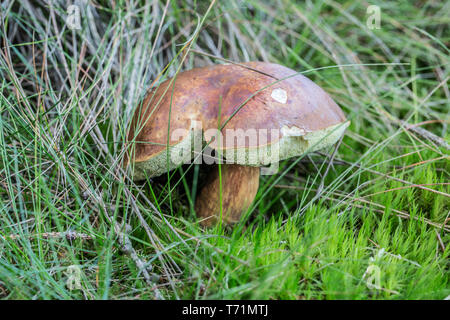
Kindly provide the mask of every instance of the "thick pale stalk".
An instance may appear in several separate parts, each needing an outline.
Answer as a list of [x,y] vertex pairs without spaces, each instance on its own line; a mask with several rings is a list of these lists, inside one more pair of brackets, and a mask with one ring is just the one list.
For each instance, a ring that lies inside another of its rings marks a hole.
[[221,216],[223,224],[229,224],[238,222],[242,214],[245,213],[252,203],[256,195],[259,185],[259,177],[260,167],[255,167],[229,164],[227,165],[221,165],[221,185],[220,182],[218,165],[213,169],[209,177],[207,182],[196,199],[195,208],[197,215],[201,220],[202,226],[210,226],[217,223]]

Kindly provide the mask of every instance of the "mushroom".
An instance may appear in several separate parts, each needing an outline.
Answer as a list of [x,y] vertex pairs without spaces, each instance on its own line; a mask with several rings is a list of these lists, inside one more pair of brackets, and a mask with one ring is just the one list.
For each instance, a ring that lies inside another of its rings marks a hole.
[[158,176],[194,159],[194,163],[221,161],[220,167],[216,162],[195,201],[195,210],[203,226],[209,226],[221,220],[225,224],[237,223],[243,213],[247,211],[255,198],[259,185],[260,169],[285,159],[298,156],[333,145],[342,135],[349,124],[342,111],[326,92],[306,77],[284,66],[262,62],[251,62],[240,64],[217,65],[180,72],[176,77],[165,81],[157,88],[149,92],[134,114],[128,134],[125,164],[133,163],[132,177],[137,180]]

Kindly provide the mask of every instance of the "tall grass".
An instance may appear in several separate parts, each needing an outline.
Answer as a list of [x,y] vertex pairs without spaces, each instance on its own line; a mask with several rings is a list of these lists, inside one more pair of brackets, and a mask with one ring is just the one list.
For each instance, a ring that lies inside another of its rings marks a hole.
[[[443,299],[450,295],[448,272],[450,207],[448,153],[449,93],[449,2],[426,2],[292,1],[73,1],[81,10],[81,30],[67,28],[67,1],[34,2],[25,0],[8,0],[1,3],[0,45],[0,297],[4,299],[172,299],[176,298],[347,299]],[[352,123],[336,153],[331,149],[281,163],[278,175],[263,177],[253,210],[234,228],[202,229],[195,218],[192,202],[203,177],[199,166],[184,166],[172,174],[143,182],[133,182],[122,166],[125,139],[131,115],[149,88],[183,70],[225,61],[257,60],[275,62],[302,72],[325,89],[342,108]],[[371,29],[366,25],[368,5],[379,5],[381,13],[381,29]],[[380,272],[379,286],[368,285],[368,266],[375,266]],[[80,287],[70,288],[71,266],[80,267]]]

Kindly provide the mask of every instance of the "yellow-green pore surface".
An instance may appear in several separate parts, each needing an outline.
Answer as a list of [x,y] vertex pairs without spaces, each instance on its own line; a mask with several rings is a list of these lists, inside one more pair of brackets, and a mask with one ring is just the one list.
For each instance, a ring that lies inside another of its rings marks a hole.
[[134,179],[157,176],[183,163],[187,163],[202,150],[205,145],[220,152],[225,163],[236,163],[246,165],[261,166],[330,146],[336,142],[349,124],[342,111],[326,92],[307,78],[286,67],[274,64],[259,62],[252,62],[244,64],[263,73],[235,65],[217,65],[209,67],[193,69],[179,74],[175,79],[170,79],[162,83],[157,89],[150,92],[136,111],[128,135],[128,151],[134,163]]

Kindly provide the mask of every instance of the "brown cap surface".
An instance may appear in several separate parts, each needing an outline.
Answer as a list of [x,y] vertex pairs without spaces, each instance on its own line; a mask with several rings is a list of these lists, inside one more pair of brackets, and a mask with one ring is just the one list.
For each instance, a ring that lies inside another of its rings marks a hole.
[[[178,74],[175,80],[169,79],[148,94],[141,105],[136,109],[128,135],[128,141],[135,141],[134,162],[142,162],[150,159],[165,150],[168,140],[168,135],[177,129],[190,129],[191,120],[201,121],[203,130],[218,128],[219,110],[221,126],[228,120],[222,131],[225,142],[228,129],[265,129],[269,130],[286,128],[288,133],[291,127],[298,131],[308,133],[325,129],[346,121],[343,112],[324,90],[303,75],[296,75],[278,82],[276,82],[297,72],[280,65],[262,62],[250,62],[243,64],[262,73],[237,65],[217,65],[189,70]],[[259,147],[259,145],[251,145],[247,140],[235,146],[237,148]],[[283,134],[275,139],[269,134],[266,144],[274,143],[282,137]],[[178,141],[169,141],[169,145],[174,146],[184,138],[180,137]],[[229,120],[245,101],[244,106]],[[169,122],[170,113],[170,131],[168,127]]]

